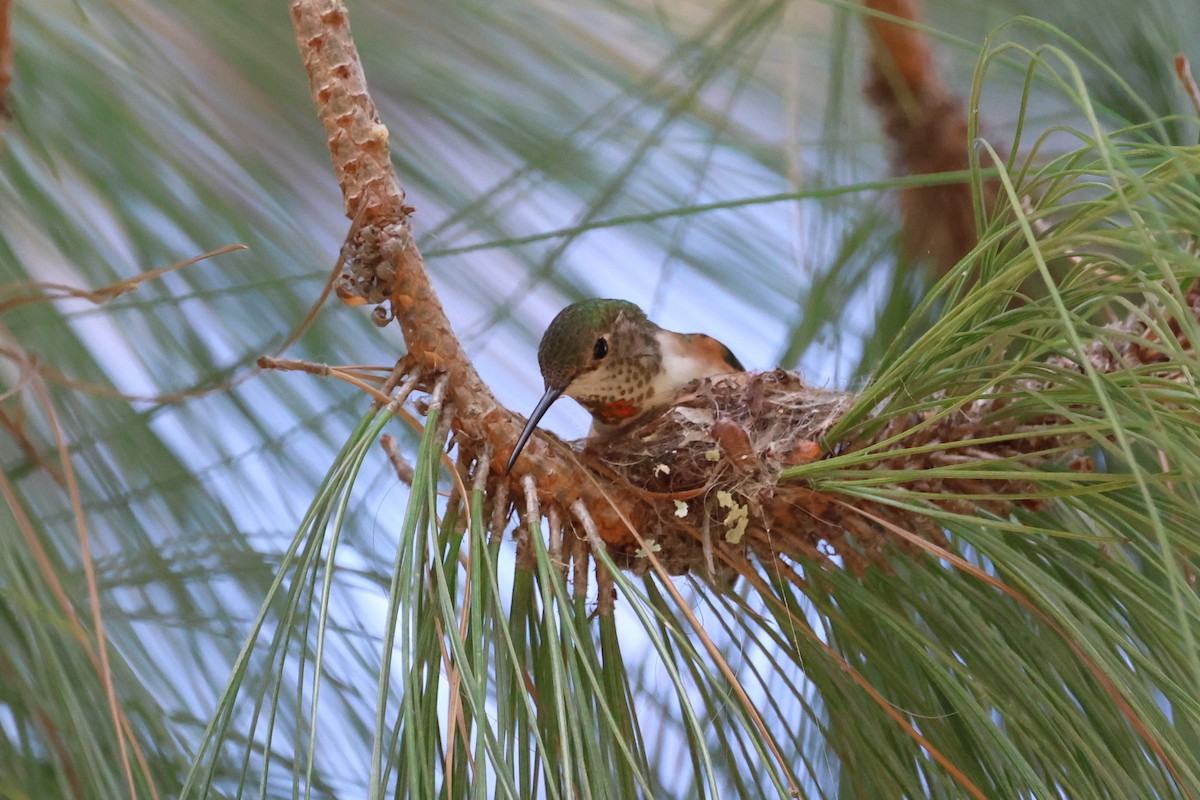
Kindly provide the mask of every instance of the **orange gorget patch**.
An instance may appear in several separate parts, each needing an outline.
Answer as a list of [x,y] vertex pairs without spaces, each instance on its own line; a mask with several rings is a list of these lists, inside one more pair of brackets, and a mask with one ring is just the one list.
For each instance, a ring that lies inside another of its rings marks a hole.
[[605,423],[610,424],[622,419],[628,418],[634,415],[638,412],[638,408],[631,402],[627,400],[619,400],[608,403],[597,405],[594,412]]

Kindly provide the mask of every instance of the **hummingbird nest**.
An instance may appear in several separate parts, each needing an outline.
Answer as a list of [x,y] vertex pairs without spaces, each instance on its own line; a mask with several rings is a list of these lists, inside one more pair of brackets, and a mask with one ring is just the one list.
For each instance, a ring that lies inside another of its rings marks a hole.
[[[701,381],[664,413],[613,438],[588,441],[585,453],[654,510],[650,519],[636,520],[646,546],[631,556],[626,565],[636,573],[649,569],[648,548],[672,575],[693,571],[723,583],[742,570],[751,553],[767,565],[778,557],[847,568],[859,574],[872,565],[884,568],[897,553],[914,554],[929,545],[946,546],[945,532],[931,519],[919,513],[862,499],[815,491],[804,479],[780,479],[785,469],[865,447],[868,441],[828,442],[827,433],[857,399],[854,394],[810,387],[797,374],[778,370],[760,373],[735,373]],[[1023,460],[1072,445],[1062,440],[1008,439],[1001,435],[1015,429],[1019,420],[994,413],[1006,402],[996,397],[983,397],[933,426],[922,426],[920,413],[898,416],[871,435],[871,442],[891,442],[878,450],[891,469],[911,470],[913,474],[963,461]],[[1025,480],[950,479],[944,475],[936,480],[919,479],[908,483],[913,492],[940,495],[939,506],[964,513],[981,510],[1004,514],[1032,490]],[[1072,468],[1088,470],[1087,460],[1076,460]],[[996,435],[997,441],[980,444],[980,436]],[[974,439],[974,445],[942,445]]]
[[[778,555],[823,560],[846,549],[844,537],[837,535],[835,520],[821,520],[819,497],[801,483],[779,482],[782,470],[824,457],[828,452],[823,436],[853,403],[853,394],[810,388],[794,373],[778,370],[764,373],[734,373],[701,381],[664,413],[617,436],[589,441],[584,451],[658,511],[655,519],[641,520],[640,532],[663,566],[674,575],[692,571],[716,577],[734,574],[750,550],[767,559]],[[629,568],[642,573],[649,565],[644,551],[633,556]],[[855,553],[851,558],[856,564],[864,556]]]

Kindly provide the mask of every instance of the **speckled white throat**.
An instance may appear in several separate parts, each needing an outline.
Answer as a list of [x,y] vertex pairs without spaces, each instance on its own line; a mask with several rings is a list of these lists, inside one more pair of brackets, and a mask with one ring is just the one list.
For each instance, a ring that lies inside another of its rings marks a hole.
[[639,407],[637,413],[615,424],[607,424],[595,415],[589,436],[603,438],[613,435],[655,410],[668,405],[679,396],[684,387],[698,380],[732,372],[734,368],[719,356],[721,346],[709,337],[701,335],[686,335],[658,328],[654,332],[653,340],[658,345],[643,355],[625,359],[620,363],[583,375],[569,386],[566,393],[594,412],[594,407],[615,401],[628,401]]

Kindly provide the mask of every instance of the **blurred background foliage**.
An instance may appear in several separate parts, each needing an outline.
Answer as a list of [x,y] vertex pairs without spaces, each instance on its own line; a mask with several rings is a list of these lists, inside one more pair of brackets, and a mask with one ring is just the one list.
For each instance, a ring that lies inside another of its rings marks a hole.
[[[162,797],[176,792],[302,513],[366,403],[360,392],[307,376],[246,374],[301,321],[325,281],[347,227],[284,3],[46,0],[16,5],[13,120],[0,140],[0,292],[34,280],[95,289],[237,241],[249,248],[184,269],[101,306],[74,298],[7,309],[0,319],[0,389],[6,392],[0,461],[8,489],[0,537],[0,797],[117,797],[129,794],[103,682],[78,639],[77,624],[95,638],[78,527],[54,441],[61,434],[78,486],[117,694]],[[728,344],[750,368],[800,368],[812,382],[845,389],[868,375],[930,284],[922,271],[900,259],[886,144],[861,94],[866,50],[856,5],[828,2],[412,2],[353,2],[352,25],[435,283],[467,350],[502,402],[525,411],[541,393],[534,351],[543,326],[561,305],[589,295],[638,301],[666,328],[707,331]],[[1017,14],[1037,14],[1075,39],[1097,62],[1079,61],[1094,106],[1111,125],[1168,119],[1151,134],[1165,144],[1195,144],[1196,127],[1171,116],[1190,112],[1169,65],[1176,51],[1199,61],[1200,6],[1191,0],[1043,4],[1024,0],[931,0],[924,9],[945,82],[965,97],[986,34]],[[375,451],[354,488],[333,586],[314,795],[361,797],[371,741],[383,606],[408,491]],[[390,365],[404,347],[395,326],[379,330],[364,312],[330,303],[286,355],[328,363]],[[987,138],[1005,144],[1022,113],[1027,126],[1082,125],[1081,112],[1044,81],[1022,105],[1023,64],[1002,64],[990,71],[981,109]],[[820,727],[807,727],[793,740],[822,796],[857,796],[847,765],[823,750]],[[678,713],[654,688],[663,680],[656,652],[624,645],[637,702]],[[685,734],[666,722],[653,759],[660,792],[692,796],[677,763]],[[585,432],[585,414],[560,402],[543,424],[572,438]],[[1015,25],[1002,35],[1035,47],[1049,36],[1042,27]],[[43,397],[21,371],[31,358],[50,379]],[[294,784],[280,772],[265,796],[292,796]],[[739,758],[716,764],[734,787]],[[837,575],[845,594],[871,587]],[[1113,67],[1134,91],[1125,91],[1098,64]],[[233,796],[234,772],[213,789]],[[300,725],[282,703],[282,729]],[[728,608],[712,608],[705,619],[717,625]],[[407,449],[417,440],[396,426]]]

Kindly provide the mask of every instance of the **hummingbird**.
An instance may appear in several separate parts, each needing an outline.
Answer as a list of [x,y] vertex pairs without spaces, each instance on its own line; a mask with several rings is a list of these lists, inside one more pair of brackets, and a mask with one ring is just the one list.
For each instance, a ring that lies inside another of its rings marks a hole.
[[704,333],[681,334],[664,329],[653,323],[637,305],[620,299],[589,299],[567,306],[552,321],[539,344],[538,359],[546,390],[529,418],[508,461],[506,473],[510,471],[531,434],[546,411],[564,393],[579,402],[593,416],[592,437],[608,437],[644,417],[649,412],[669,404],[684,386],[699,379],[745,370],[728,347]]

